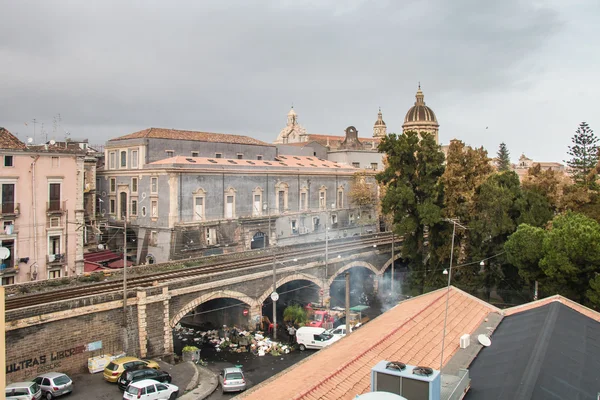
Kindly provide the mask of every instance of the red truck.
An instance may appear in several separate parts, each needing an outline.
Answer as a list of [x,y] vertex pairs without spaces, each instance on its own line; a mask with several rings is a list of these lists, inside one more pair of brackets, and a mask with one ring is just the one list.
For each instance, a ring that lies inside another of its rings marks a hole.
[[309,304],[306,308],[310,321],[308,326],[313,327],[317,327],[327,329],[332,329],[335,321],[340,318],[340,316],[344,314],[333,310],[316,307]]

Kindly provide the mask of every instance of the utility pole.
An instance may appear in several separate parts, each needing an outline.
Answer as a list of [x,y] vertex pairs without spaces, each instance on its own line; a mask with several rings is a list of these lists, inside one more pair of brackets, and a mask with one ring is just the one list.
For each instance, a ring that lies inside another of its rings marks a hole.
[[393,228],[393,224],[392,226],[392,239],[391,256],[392,260],[391,269],[391,288],[392,298],[395,298],[395,283],[394,279],[395,255],[394,251],[395,249],[395,238]]
[[68,242],[69,225],[68,218],[68,209],[66,209],[65,212],[65,226],[66,230],[65,235],[65,244],[64,261],[66,265],[67,276],[68,275],[69,267],[69,260],[68,253],[69,249]]
[[346,335],[350,335],[350,280],[350,276],[349,272],[345,272],[345,284],[346,288],[345,295],[345,304],[346,324]]
[[126,236],[127,224],[125,219],[123,230],[123,234],[124,238],[123,243],[124,243],[123,252],[123,259],[124,263],[123,268],[123,320],[124,342],[124,351],[127,352],[128,343],[127,324],[127,238]]
[[[5,288],[2,286],[0,286],[0,342],[0,365],[6,365],[6,353],[5,330]],[[0,387],[6,387],[6,368],[2,368],[0,372]]]
[[276,340],[277,336],[277,302],[278,296],[276,296],[277,291],[276,280],[276,258],[274,253],[273,255],[273,292],[271,297],[273,306],[273,339]]
[[538,300],[538,283],[537,279],[534,283],[534,294],[533,301]]
[[[325,226],[325,245],[326,243],[325,252],[325,267],[323,281],[323,283],[324,287],[327,282],[328,270],[328,229],[327,222],[329,214],[326,211]],[[324,304],[324,296],[325,295],[321,296],[321,305],[323,308]]]

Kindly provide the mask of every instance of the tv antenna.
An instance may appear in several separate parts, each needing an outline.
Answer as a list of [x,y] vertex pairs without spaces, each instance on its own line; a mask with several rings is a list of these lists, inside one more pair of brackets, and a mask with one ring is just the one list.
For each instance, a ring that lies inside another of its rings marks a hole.
[[36,133],[36,129],[37,119],[35,118],[32,120],[34,127],[33,140],[35,140]]

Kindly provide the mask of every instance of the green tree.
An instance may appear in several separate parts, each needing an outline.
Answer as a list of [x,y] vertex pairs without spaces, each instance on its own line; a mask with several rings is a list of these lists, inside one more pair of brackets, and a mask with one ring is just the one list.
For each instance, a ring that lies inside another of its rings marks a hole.
[[385,187],[385,193],[381,199],[381,206],[383,214],[393,214],[393,229],[396,234],[404,237],[402,252],[403,258],[408,261],[411,272],[411,284],[422,293],[431,275],[440,276],[441,270],[429,271],[428,264],[439,262],[435,257],[426,261],[426,243],[428,239],[431,254],[439,234],[439,227],[442,217],[443,194],[440,179],[444,171],[444,155],[432,134],[421,133],[421,141],[417,132],[408,132],[402,135],[390,134],[380,142],[379,151],[385,153],[387,161],[385,169],[377,175],[377,181]]
[[308,320],[307,313],[301,306],[296,304],[297,305],[290,305],[284,309],[284,322],[290,322],[295,325],[300,326],[305,325]]
[[519,274],[525,281],[531,284],[535,281],[539,281],[546,277],[540,267],[539,263],[543,256],[543,243],[546,236],[546,230],[526,224],[521,224],[516,231],[509,237],[504,246],[506,253],[508,262],[518,268]]
[[517,206],[520,214],[517,220],[517,224],[528,224],[537,227],[542,227],[546,225],[546,223],[552,219],[554,215],[552,207],[547,197],[537,189],[531,189],[523,188],[521,191],[521,195],[516,201]]
[[[503,252],[503,246],[507,239],[516,229],[516,222],[520,215],[518,201],[521,194],[519,179],[515,172],[505,172],[492,175],[476,190],[474,215],[468,226],[469,230],[469,237],[467,253],[471,261],[487,258]],[[518,273],[505,273],[503,269],[512,268],[506,262],[506,256],[500,256],[489,260],[482,269],[475,282],[471,281],[470,284],[478,284],[483,286],[488,300],[494,287],[501,288],[509,287],[513,290],[519,290],[523,283],[519,281],[511,281],[510,277],[517,278]]]
[[575,182],[589,187],[595,183],[595,174],[590,175],[594,168],[598,162],[598,147],[596,144],[598,140],[593,131],[586,122],[582,122],[579,126],[572,138],[573,146],[569,146],[568,154],[573,158],[565,162],[572,169]]
[[503,142],[499,145],[499,149],[497,153],[496,162],[496,167],[499,172],[509,171],[511,166],[510,159],[510,154],[505,143]]
[[600,224],[594,220],[581,214],[569,212],[554,218],[551,227],[543,241],[543,257],[540,261],[540,267],[546,276],[564,288],[564,295],[583,303],[585,299],[586,292],[590,287],[590,280],[595,279],[600,268]]
[[[474,201],[475,191],[493,171],[486,151],[482,148],[474,149],[458,140],[452,140],[449,146],[446,159],[446,167],[441,179],[444,191],[444,203],[443,216],[447,218],[455,218],[465,225],[469,223],[474,213]],[[446,228],[442,231],[444,240],[438,248],[438,256],[443,263],[447,264],[450,256],[452,225],[447,223]],[[454,262],[459,262],[465,257],[462,253],[464,238],[468,235],[468,231],[457,229],[455,236]]]

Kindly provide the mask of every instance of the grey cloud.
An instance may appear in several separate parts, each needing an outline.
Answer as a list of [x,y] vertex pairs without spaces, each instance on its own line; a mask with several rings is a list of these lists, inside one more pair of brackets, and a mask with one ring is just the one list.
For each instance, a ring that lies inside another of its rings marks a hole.
[[88,132],[115,132],[111,136],[121,135],[117,128],[159,126],[251,134],[271,142],[282,126],[291,101],[296,104],[301,120],[310,132],[340,134],[346,125],[356,124],[363,135],[369,135],[379,105],[391,130],[399,131],[405,111],[412,104],[417,81],[422,80],[427,100],[435,99],[434,109],[449,122],[452,116],[445,115],[442,100],[470,99],[481,93],[505,92],[534,79],[522,68],[535,59],[537,50],[561,30],[562,23],[558,12],[521,1],[482,2],[477,0],[437,1],[422,2],[385,2],[355,1],[341,9],[337,1],[321,2],[230,1],[148,2],[97,1],[15,2],[3,8],[7,17],[0,27],[0,73],[0,125],[19,126],[35,117],[50,124],[54,114],[61,112],[65,122]]

